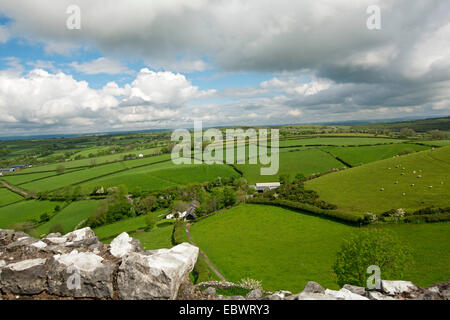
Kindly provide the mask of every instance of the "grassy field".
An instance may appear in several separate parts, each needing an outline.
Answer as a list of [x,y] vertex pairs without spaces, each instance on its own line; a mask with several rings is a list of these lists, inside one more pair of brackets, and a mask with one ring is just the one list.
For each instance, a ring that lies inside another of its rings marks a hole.
[[[295,293],[300,292],[308,281],[313,280],[328,288],[338,288],[332,266],[343,239],[356,228],[317,217],[307,215],[277,207],[256,205],[242,205],[225,212],[200,221],[192,226],[191,231],[195,243],[204,251],[219,270],[229,281],[238,281],[242,278],[248,277],[261,280],[264,288],[271,290],[286,289]],[[440,281],[447,281],[450,276],[450,223],[387,226],[397,234],[399,238],[412,248],[415,261],[408,269],[405,278],[423,286],[430,285]]]
[[429,145],[436,146],[446,146],[450,145],[450,140],[435,140],[431,141],[418,141],[418,142]]
[[[144,229],[146,226],[145,215],[136,217],[122,220],[111,224],[105,225],[99,227],[94,229],[94,231],[99,238],[100,239],[108,244],[112,239],[112,238],[118,235],[123,232],[131,233],[135,231],[140,229]],[[149,213],[157,219],[162,219],[159,216],[167,211],[167,209],[164,209]]]
[[44,213],[51,214],[56,205],[63,205],[59,202],[44,201],[30,200],[26,200],[28,201],[23,201],[0,208],[0,228],[4,229],[10,227],[11,224],[18,222],[23,222],[33,220],[39,220],[40,216]]
[[50,177],[56,175],[56,172],[46,172],[42,173],[22,174],[11,174],[3,177],[1,178],[10,184],[17,185],[18,185],[26,183],[34,180],[39,179]]
[[36,229],[39,234],[48,234],[52,226],[59,224],[64,227],[64,234],[74,230],[75,227],[82,221],[88,218],[90,214],[95,211],[100,201],[90,200],[85,201],[79,201],[71,203],[69,206],[65,207],[62,211],[57,213],[50,221],[41,225]]
[[123,163],[119,162],[120,163],[115,163],[91,168],[80,170],[59,175],[50,177],[46,179],[40,180],[25,184],[21,185],[23,189],[38,191],[53,190],[72,184],[77,183],[89,179],[95,178],[95,177],[125,169],[127,169]]
[[345,211],[382,213],[387,210],[400,208],[412,210],[428,206],[450,206],[450,200],[450,146],[379,161],[342,171],[326,175],[306,182],[305,186],[318,192],[321,199],[334,204]]
[[[76,160],[61,162],[53,164],[37,166],[33,166],[32,168],[28,168],[23,171],[24,172],[54,171],[61,165],[65,167],[66,169],[78,167],[87,167],[92,165],[93,161],[98,165],[122,160],[124,155],[133,154],[142,154],[146,156],[152,155],[158,152],[160,148],[149,148],[151,149],[134,150],[122,153],[119,153],[91,158]],[[92,150],[99,150],[99,148],[95,148]],[[93,151],[89,151],[88,154]],[[138,160],[143,160],[142,158]]]
[[238,169],[244,172],[244,176],[249,183],[264,182],[278,181],[278,176],[282,174],[288,174],[293,178],[297,173],[301,173],[307,176],[316,173],[321,173],[333,168],[341,168],[346,166],[325,152],[317,149],[306,149],[301,151],[285,152],[280,152],[279,157],[279,169],[278,174],[274,176],[268,175],[261,175],[260,172],[261,165],[245,164],[236,165]]
[[22,200],[23,198],[19,195],[5,188],[0,188],[0,207],[3,206]]
[[223,178],[238,174],[228,165],[175,165],[171,162],[166,162],[146,167],[132,169],[102,178],[93,180],[82,185],[87,188],[92,188],[97,185],[101,185],[105,187],[116,186],[120,184],[124,184],[130,189],[139,185],[144,190],[152,191],[176,185],[211,181],[218,177]]
[[413,144],[390,144],[388,145],[365,146],[353,147],[324,147],[323,149],[342,159],[353,166],[372,162],[376,161],[390,158],[398,154],[403,151],[409,151],[414,152],[426,150],[431,147]]
[[406,140],[382,138],[358,137],[315,137],[313,138],[296,139],[288,140],[283,140],[279,142],[280,147],[295,146],[320,145],[334,145],[338,146],[359,145],[367,145],[385,143],[400,143]]
[[171,239],[174,225],[168,225],[170,226],[156,227],[151,230],[152,231],[137,233],[133,234],[132,237],[140,240],[145,250],[152,250],[164,248],[169,248],[173,247]]

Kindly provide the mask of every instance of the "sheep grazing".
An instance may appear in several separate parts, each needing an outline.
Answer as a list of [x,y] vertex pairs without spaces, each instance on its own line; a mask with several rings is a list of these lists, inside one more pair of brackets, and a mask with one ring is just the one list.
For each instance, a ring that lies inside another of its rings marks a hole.
[[402,195],[405,196],[407,194],[403,192]]
[[395,181],[395,184],[398,184],[398,181]]
[[417,178],[422,178],[422,175],[418,175]]
[[416,174],[416,171],[414,169],[413,174]]
[[388,169],[389,170],[391,170],[390,166]]
[[414,185],[415,184],[411,184],[412,188]]
[[380,191],[384,191],[384,190],[383,186],[381,189],[380,187]]
[[402,170],[405,170],[405,167],[403,167]]
[[439,183],[442,185],[445,183],[442,181]]
[[402,172],[401,175],[404,176],[406,174]]
[[429,186],[430,189],[434,187],[433,186]]

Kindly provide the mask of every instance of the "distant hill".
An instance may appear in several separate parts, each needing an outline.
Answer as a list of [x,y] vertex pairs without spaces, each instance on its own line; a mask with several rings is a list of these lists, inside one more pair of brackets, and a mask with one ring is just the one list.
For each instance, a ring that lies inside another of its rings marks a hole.
[[369,124],[353,125],[352,128],[357,129],[369,128],[372,129],[388,129],[394,131],[398,131],[404,128],[409,128],[414,130],[417,132],[424,132],[432,130],[450,131],[450,116],[445,117],[414,120],[396,122],[384,123],[375,123]]

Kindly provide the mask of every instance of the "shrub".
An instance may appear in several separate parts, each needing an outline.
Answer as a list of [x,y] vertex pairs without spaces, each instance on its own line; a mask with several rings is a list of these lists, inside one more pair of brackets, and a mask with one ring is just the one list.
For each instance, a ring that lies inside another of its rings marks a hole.
[[172,235],[172,239],[173,245],[177,245],[182,243],[185,242],[185,223],[181,221],[177,221],[175,224]]
[[58,223],[56,224],[54,224],[50,227],[49,232],[50,233],[58,233],[58,232],[62,234],[64,234],[65,230],[64,232],[64,226],[62,224]]
[[404,269],[411,259],[410,250],[398,242],[391,231],[379,229],[370,229],[368,230],[359,230],[353,233],[349,238],[344,241],[340,250],[337,254],[337,258],[333,268],[337,276],[337,283],[341,286],[348,284],[366,287],[367,268],[372,265],[378,266],[381,271],[381,275],[383,279],[393,279],[402,278]]
[[245,278],[240,280],[239,285],[241,285],[243,287],[254,290],[255,289],[263,289],[262,287],[262,283],[261,281],[249,278]]

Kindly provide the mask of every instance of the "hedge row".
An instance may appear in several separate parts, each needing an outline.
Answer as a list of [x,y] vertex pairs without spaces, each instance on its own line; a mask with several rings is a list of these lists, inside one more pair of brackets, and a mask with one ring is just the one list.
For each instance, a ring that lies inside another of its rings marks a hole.
[[172,235],[172,241],[173,245],[177,245],[182,243],[185,242],[185,223],[181,221],[177,221],[175,224]]
[[325,210],[308,204],[296,202],[288,200],[273,200],[273,201],[265,199],[249,199],[248,202],[249,203],[278,206],[299,211],[303,211],[315,215],[328,218],[342,222],[354,225],[358,225],[367,224],[363,217],[350,213],[334,210]]
[[413,223],[428,222],[426,223],[437,222],[450,221],[450,213],[437,213],[439,214],[435,214],[429,215],[431,214],[417,215],[409,216],[405,217],[404,221],[407,222]]

